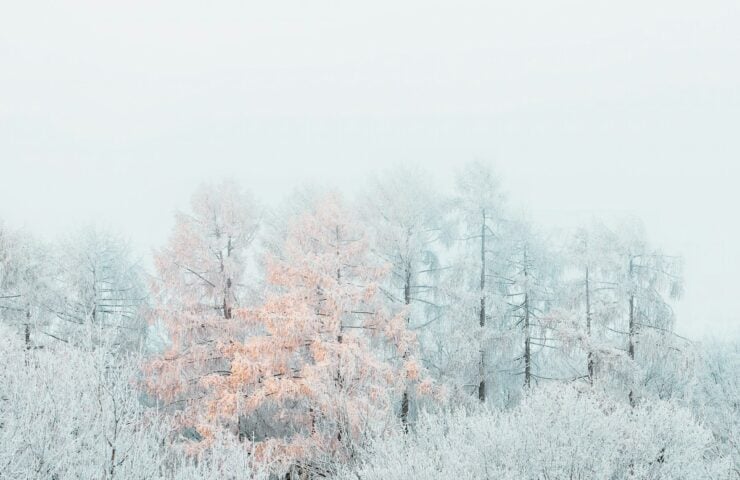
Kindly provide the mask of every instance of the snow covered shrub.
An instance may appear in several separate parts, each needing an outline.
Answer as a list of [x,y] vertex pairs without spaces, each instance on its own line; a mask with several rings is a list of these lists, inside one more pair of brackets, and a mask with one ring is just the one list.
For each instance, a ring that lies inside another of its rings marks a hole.
[[735,475],[740,478],[740,342],[730,342],[710,341],[708,344],[701,346],[694,384],[688,397],[693,413],[710,428],[719,444],[721,451],[732,457]]
[[185,455],[182,448],[171,443],[173,429],[158,412],[143,405],[134,381],[139,372],[137,359],[110,356],[104,349],[83,350],[60,343],[55,347],[27,348],[20,338],[11,334],[8,328],[0,328],[0,474],[0,479],[142,479],[182,480],[209,479],[268,479],[267,473],[254,465],[247,450],[235,440],[214,442],[214,448],[197,458]]
[[343,478],[380,479],[424,478],[567,479],[626,479],[723,478],[722,473],[729,475],[727,462],[714,451],[710,432],[695,422],[687,410],[662,402],[632,408],[598,393],[568,385],[554,385],[526,395],[519,406],[509,411],[482,410],[473,412],[454,411],[443,414],[426,414],[421,416],[414,432],[408,435],[377,439],[367,448],[366,456],[353,467],[342,473]]
[[109,478],[117,475],[132,477],[134,468],[143,476],[156,471],[158,434],[164,433],[146,417],[130,382],[135,370],[126,362],[114,365],[103,360],[102,352],[85,352],[64,346],[56,349],[32,347],[28,349],[13,337],[6,336],[0,344],[0,422],[0,471],[9,478]]

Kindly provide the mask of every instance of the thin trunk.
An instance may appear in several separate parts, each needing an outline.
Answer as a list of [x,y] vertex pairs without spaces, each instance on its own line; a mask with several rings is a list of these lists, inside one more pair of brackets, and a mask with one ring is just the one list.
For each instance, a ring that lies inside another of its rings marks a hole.
[[[224,319],[229,321],[232,317],[232,307],[230,304],[229,299],[231,295],[232,279],[227,276],[223,292],[222,307]],[[246,424],[246,416],[239,413],[238,399],[237,401],[237,423],[236,427],[237,431],[237,439],[239,442],[243,442],[247,439]],[[229,258],[233,249],[231,236],[227,238],[226,258]],[[220,271],[223,275],[226,271],[223,255],[219,253]],[[237,399],[241,396],[237,395]]]
[[109,472],[111,480],[114,477],[115,469],[116,452],[116,448],[114,446],[111,451],[110,463]]
[[27,308],[26,313],[26,322],[24,326],[24,335],[26,351],[31,349],[31,331],[30,326],[31,320],[31,315],[30,308]]
[[243,442],[247,439],[246,428],[246,416],[238,414],[237,417],[237,437],[239,442]]
[[24,326],[24,335],[26,354],[25,363],[26,367],[30,365],[30,351],[32,347],[31,344],[31,327],[30,329],[31,317],[30,306],[27,306],[26,311],[26,322]]
[[230,296],[230,291],[232,284],[231,278],[226,278],[226,287],[224,292],[223,305],[223,310],[224,318],[228,320],[232,318],[232,308],[228,301],[228,297]]
[[[409,396],[408,387],[406,387],[403,392],[401,404],[401,421],[405,432],[408,433]],[[411,302],[411,296],[410,292],[411,286],[411,270],[410,265],[407,264],[405,272],[404,295],[404,302],[408,311],[409,306]],[[407,312],[407,327],[410,323],[410,317]],[[403,358],[406,360],[408,356],[408,352],[404,352]]]
[[[231,295],[232,279],[229,277],[227,277],[223,294],[223,312],[224,318],[228,320],[232,318],[232,308],[229,301]],[[231,237],[229,237],[227,241],[226,257],[229,258],[232,251],[233,250]],[[220,269],[222,273],[225,271],[225,266],[223,260],[221,260]]]
[[526,388],[529,388],[531,384],[531,346],[530,323],[530,313],[529,302],[528,281],[527,258],[525,249],[524,258],[524,266],[525,288],[523,308],[524,308],[524,330],[525,336],[524,355],[525,371],[524,369],[525,380],[524,384]]
[[524,312],[525,316],[524,321],[525,341],[524,350],[524,358],[525,368],[524,372],[525,376],[524,386],[528,388],[531,384],[531,346],[530,323],[529,301],[528,294],[525,292],[524,301]]
[[409,402],[409,395],[407,389],[403,394],[401,404],[401,417],[404,433],[408,433],[408,424]]
[[[479,323],[481,329],[485,327],[486,319],[486,297],[485,293],[486,263],[485,255],[486,239],[486,214],[485,209],[482,212],[481,237],[481,246],[480,250],[481,254],[480,298]],[[485,360],[485,348],[481,344],[479,371],[479,378],[478,397],[481,402],[486,402]]]
[[[317,317],[322,314],[321,309],[321,305],[324,300],[323,295],[323,290],[320,285],[316,285],[316,294],[317,302],[314,310]],[[313,407],[314,406],[309,406],[309,415],[311,423],[311,432],[313,435],[316,431],[316,412]],[[305,353],[308,354],[308,346],[304,346]]]
[[309,407],[309,414],[311,421],[311,427],[310,431],[312,435],[316,433],[316,416],[315,411],[313,407]]
[[[95,332],[98,324],[97,311],[97,303],[98,299],[97,286],[97,279],[96,270],[93,266],[92,271],[92,285],[93,295],[92,306],[92,310],[90,314],[91,318],[91,323],[88,328],[89,328],[89,332],[90,348],[95,349],[96,338],[95,337]],[[97,339],[99,342],[100,338]]]
[[[636,327],[635,323],[634,306],[635,300],[634,291],[634,287],[630,284],[629,309],[629,325],[628,354],[630,359],[634,361],[635,357],[635,331]],[[633,259],[630,257],[629,274],[630,283],[632,283],[633,269]],[[630,390],[629,395],[629,401],[631,406],[635,406],[634,390]]]
[[[338,224],[335,228],[336,238],[336,249],[337,267],[336,272],[337,284],[341,284],[340,253],[340,230]],[[338,353],[337,364],[336,381],[338,389],[341,393],[343,386],[343,379],[341,373],[341,353]],[[341,315],[338,322],[337,342],[340,346],[343,341],[343,329]],[[342,439],[342,430],[341,425],[337,424],[337,439],[340,443]]]
[[589,383],[593,386],[594,376],[594,361],[590,343],[591,337],[591,326],[592,318],[591,314],[590,291],[589,270],[588,265],[585,270],[586,315],[586,319],[587,341],[589,342],[587,358],[587,367]]

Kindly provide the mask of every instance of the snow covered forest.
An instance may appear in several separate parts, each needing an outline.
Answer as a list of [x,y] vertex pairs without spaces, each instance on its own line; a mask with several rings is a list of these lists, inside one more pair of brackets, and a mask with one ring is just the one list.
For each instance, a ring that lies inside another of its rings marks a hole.
[[399,166],[348,189],[352,196],[320,185],[296,189],[276,205],[265,204],[234,180],[205,184],[192,194],[189,208],[176,214],[168,241],[152,250],[151,258],[136,258],[123,232],[74,227],[59,241],[47,242],[4,222],[0,227],[0,479],[412,479],[740,479],[740,342],[731,338],[698,341],[676,334],[675,323],[701,320],[675,317],[674,306],[684,291],[681,252],[664,252],[648,239],[649,227],[633,219],[596,219],[577,228],[545,229],[527,220],[488,164],[472,163],[460,168],[452,190],[441,189],[422,169]]

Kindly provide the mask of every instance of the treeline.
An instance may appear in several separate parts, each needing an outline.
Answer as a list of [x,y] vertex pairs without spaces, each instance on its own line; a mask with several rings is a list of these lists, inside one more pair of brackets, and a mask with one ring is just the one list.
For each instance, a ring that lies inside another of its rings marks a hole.
[[119,237],[90,228],[50,247],[8,227],[0,227],[0,312],[3,328],[0,410],[0,470],[15,478],[258,478],[267,476],[381,478],[433,477],[496,478],[734,478],[738,473],[738,344],[703,347],[675,334],[672,304],[682,293],[681,260],[650,245],[639,222],[592,222],[555,237],[513,213],[490,166],[476,163],[462,168],[451,193],[438,189],[422,170],[399,167],[375,178],[349,198],[329,189],[305,188],[293,192],[279,205],[268,209],[233,181],[203,186],[192,196],[190,210],[177,214],[168,243],[153,252],[154,272],[146,274]]

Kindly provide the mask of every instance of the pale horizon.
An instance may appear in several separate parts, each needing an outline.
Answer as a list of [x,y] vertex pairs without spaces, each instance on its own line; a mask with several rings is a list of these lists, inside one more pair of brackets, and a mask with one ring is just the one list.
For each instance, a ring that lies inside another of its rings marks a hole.
[[525,6],[466,1],[452,9],[441,4],[381,2],[355,9],[328,3],[271,5],[234,2],[211,8],[179,3],[108,5],[86,2],[9,4],[0,22],[0,43],[5,75],[0,76],[0,159],[0,219],[49,238],[85,224],[98,223],[128,236],[143,257],[166,240],[175,209],[186,207],[190,194],[200,182],[231,176],[270,205],[304,181],[338,186],[350,192],[362,186],[366,174],[408,161],[423,165],[445,186],[456,166],[474,159],[493,162],[513,205],[525,209],[543,226],[565,225],[580,217],[611,212],[641,217],[654,244],[685,257],[686,296],[678,305],[678,330],[695,338],[738,333],[740,302],[732,284],[740,266],[740,227],[737,218],[740,139],[735,130],[740,121],[740,37],[738,5],[733,2],[622,2],[616,5],[571,0],[557,7],[544,1]]

